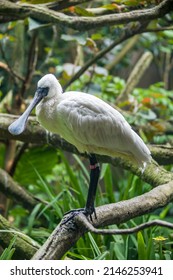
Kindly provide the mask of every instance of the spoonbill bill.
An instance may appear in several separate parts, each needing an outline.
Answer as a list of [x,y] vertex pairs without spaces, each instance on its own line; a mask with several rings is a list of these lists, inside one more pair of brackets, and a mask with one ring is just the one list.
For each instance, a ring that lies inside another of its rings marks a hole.
[[75,215],[81,210],[92,219],[92,214],[96,215],[94,205],[94,203],[99,176],[100,170],[95,154],[111,156],[112,157],[120,156],[124,158],[128,158],[144,171],[147,163],[151,162],[151,155],[149,150],[140,137],[138,136],[125,119],[118,111],[100,99],[92,95],[82,92],[71,91],[63,93],[62,88],[55,76],[51,74],[47,74],[38,81],[37,89],[34,97],[31,103],[24,113],[14,122],[9,127],[9,132],[14,135],[20,134],[24,131],[29,115],[36,105],[36,115],[39,122],[44,128],[53,133],[58,134],[77,148],[80,153],[88,153],[90,164],[90,180],[87,200],[86,203],[85,208],[73,210]]

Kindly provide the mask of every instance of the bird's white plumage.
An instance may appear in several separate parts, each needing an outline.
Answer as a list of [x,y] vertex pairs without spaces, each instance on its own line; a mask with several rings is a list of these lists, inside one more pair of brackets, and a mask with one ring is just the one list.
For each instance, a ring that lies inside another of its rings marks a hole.
[[113,157],[118,155],[124,157],[128,157],[139,165],[142,169],[151,159],[150,151],[139,136],[132,130],[130,126],[121,114],[112,107],[97,97],[81,92],[68,91],[62,94],[62,89],[55,76],[48,74],[43,77],[38,83],[38,87],[48,87],[49,89],[48,95],[36,106],[36,113],[38,120],[43,127],[52,132],[61,135],[66,140],[77,147],[80,152],[94,153],[111,156]]

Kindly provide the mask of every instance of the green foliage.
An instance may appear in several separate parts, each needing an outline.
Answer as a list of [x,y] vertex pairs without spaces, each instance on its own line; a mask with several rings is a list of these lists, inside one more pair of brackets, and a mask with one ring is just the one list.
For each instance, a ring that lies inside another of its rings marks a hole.
[[20,0],[20,2],[22,2],[30,4],[45,4],[53,1],[51,0]]
[[15,248],[12,247],[15,245],[16,237],[15,235],[10,242],[8,247],[4,249],[4,250],[0,256],[0,260],[11,260],[13,255],[15,251]]
[[38,172],[40,176],[48,174],[51,172],[56,163],[57,159],[56,155],[55,150],[50,147],[41,147],[43,148],[37,147],[33,147],[32,149],[28,149],[22,156],[19,162],[16,170],[15,173],[14,179],[20,183],[22,185],[34,184],[37,181],[38,177]]
[[[123,34],[124,26],[105,26],[97,30],[93,27],[91,31],[78,32],[63,26],[55,26],[37,21],[31,17],[23,21],[6,23],[0,26],[0,59],[1,63],[0,74],[0,112],[20,114],[25,107],[24,100],[33,95],[39,77],[48,72],[55,74],[64,86],[77,71],[81,69],[85,63],[109,45]],[[84,74],[77,79],[69,86],[68,90],[84,91],[97,96],[112,104],[112,106],[116,105],[116,99],[125,87],[127,78],[135,62],[135,58],[147,50],[152,51],[154,58],[154,66],[158,71],[156,80],[142,81],[143,84],[134,89],[129,99],[120,105],[126,118],[132,126],[136,126],[141,137],[147,142],[165,143],[172,141],[172,135],[168,137],[164,132],[164,121],[172,123],[173,108],[172,101],[173,91],[171,90],[172,72],[173,30],[164,31],[141,34],[135,46],[124,55],[120,62],[108,71],[110,65],[123,49],[127,42],[120,44],[102,57],[86,70]],[[87,195],[89,178],[88,162],[80,157],[61,151],[57,151],[47,146],[41,147],[29,145],[18,161],[13,178],[24,188],[37,198],[39,202],[31,212],[13,201],[10,201],[7,215],[13,221],[13,225],[29,236],[43,244],[57,224],[62,218],[64,213],[72,209],[84,207]],[[173,243],[173,237],[170,230],[156,227],[132,235],[102,236],[89,233],[80,239],[77,243],[64,257],[76,259],[112,259],[116,260],[137,259],[155,259],[164,260],[173,259],[172,247]],[[107,164],[102,164],[99,185],[96,200],[97,206],[129,199],[149,191],[151,187],[136,176],[126,171],[111,166]],[[165,207],[142,217],[135,218],[130,221],[118,227],[122,228],[129,228],[154,219],[163,219],[172,222],[172,202]],[[101,1],[101,8],[114,12],[121,12],[121,5],[126,6],[125,11],[134,8],[154,4],[159,1],[116,0],[116,4],[109,1]],[[66,14],[94,17],[94,13],[87,11],[86,4],[65,9]],[[8,141],[0,143],[0,167],[5,168],[8,152]],[[0,259],[13,259],[15,239],[13,239],[1,255]],[[169,15],[166,19],[152,20],[147,28],[153,29],[164,26],[170,21]],[[21,0],[20,2],[31,4],[44,4],[53,0]],[[113,225],[108,228],[116,229],[118,225]],[[153,69],[149,69],[150,77],[153,73]],[[131,30],[136,26],[132,23]]]
[[[39,203],[30,214],[22,208],[17,212],[16,206],[10,211],[10,215],[15,218],[14,226],[20,227],[21,230],[39,242],[44,243],[50,233],[55,227],[62,217],[64,213],[72,209],[84,207],[87,194],[89,172],[86,166],[86,161],[77,156],[72,156],[59,151],[57,155],[58,160],[58,164],[56,164],[51,172],[42,177],[39,172],[35,170],[37,177],[36,184],[28,189],[36,195],[36,196],[48,202],[46,205]],[[171,231],[167,229],[162,229],[156,227],[152,229],[147,229],[137,234],[129,235],[102,236],[89,233],[82,237],[72,249],[66,253],[66,257],[77,259],[113,259],[117,260],[134,259],[173,259],[171,247],[172,243]],[[148,184],[142,182],[137,176],[131,175],[126,171],[121,171],[117,168],[113,168],[106,164],[102,164],[101,169],[101,175],[99,185],[99,189],[97,193],[96,205],[101,205],[114,202],[121,200],[128,199],[149,191],[150,187]],[[160,218],[173,220],[169,215],[171,204],[166,210],[158,211],[150,216],[148,215],[133,219],[127,223],[120,225],[120,228],[127,228],[135,226],[141,223],[146,222],[150,219]],[[108,227],[112,229],[117,228],[116,224]],[[166,239],[165,241],[158,239],[159,235]],[[121,180],[116,179],[121,177]]]
[[164,84],[162,83],[156,83],[158,84],[151,85],[149,88],[145,89],[139,88],[141,89],[135,89],[133,93],[138,103],[143,105],[142,110],[147,109],[144,107],[150,108],[150,110],[148,110],[148,114],[142,114],[142,118],[149,120],[153,120],[157,118],[161,118],[166,120],[170,120],[172,118],[171,113],[173,109],[172,99],[173,93],[173,91],[164,89]]
[[141,232],[138,232],[137,236],[138,248],[138,258],[141,260],[145,260],[147,259],[146,248],[143,236]]
[[85,45],[87,41],[87,33],[79,33],[71,35],[63,34],[61,35],[61,39],[63,39],[63,40],[68,42],[68,41],[72,42],[70,41],[75,41],[81,45]]

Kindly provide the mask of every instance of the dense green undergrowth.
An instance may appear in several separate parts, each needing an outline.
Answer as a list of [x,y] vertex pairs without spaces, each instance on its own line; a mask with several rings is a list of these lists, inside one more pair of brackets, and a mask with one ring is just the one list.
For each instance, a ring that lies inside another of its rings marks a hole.
[[[63,217],[63,214],[71,209],[81,208],[85,205],[87,194],[89,175],[87,166],[88,164],[87,160],[71,154],[60,152],[56,152],[51,148],[47,147],[39,148],[36,147],[29,150],[24,153],[13,177],[31,193],[48,204],[40,203],[30,212],[19,205],[11,204],[9,215],[13,222],[14,226],[18,228],[23,232],[42,244],[45,242],[49,235]],[[173,259],[172,251],[173,239],[171,231],[167,229],[158,227],[153,227],[142,231],[137,234],[127,235],[119,235],[105,236],[88,233],[78,241],[76,245],[67,253],[65,257],[77,259]],[[131,198],[149,191],[151,187],[136,176],[118,168],[114,168],[107,164],[101,164],[101,173],[96,201],[96,206],[112,203]],[[118,226],[121,228],[127,228],[135,226],[153,219],[165,219],[173,222],[171,213],[172,209],[171,202],[166,208],[158,210],[156,212],[133,219],[126,223]],[[5,253],[9,252],[9,256],[12,256],[11,243]],[[115,224],[108,228],[118,228]],[[7,254],[3,253],[1,258]],[[44,164],[47,162],[51,164]]]

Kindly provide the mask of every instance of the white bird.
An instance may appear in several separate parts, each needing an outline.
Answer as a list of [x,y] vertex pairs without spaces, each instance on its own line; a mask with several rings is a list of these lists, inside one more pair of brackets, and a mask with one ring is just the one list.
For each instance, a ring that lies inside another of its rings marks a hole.
[[15,135],[17,135],[23,132],[25,128],[27,120],[32,109],[36,106],[36,115],[40,124],[50,132],[58,134],[77,148],[80,153],[88,153],[90,161],[90,181],[87,202],[85,208],[83,209],[84,213],[91,216],[95,211],[94,202],[99,175],[99,166],[95,154],[105,155],[113,157],[120,156],[124,158],[128,158],[139,166],[143,171],[148,163],[151,161],[151,155],[149,150],[140,137],[135,133],[122,115],[115,109],[100,99],[92,95],[81,92],[71,91],[63,93],[62,88],[55,76],[51,74],[47,74],[39,80],[36,92],[34,98],[29,106],[20,118],[9,126],[9,132]]

